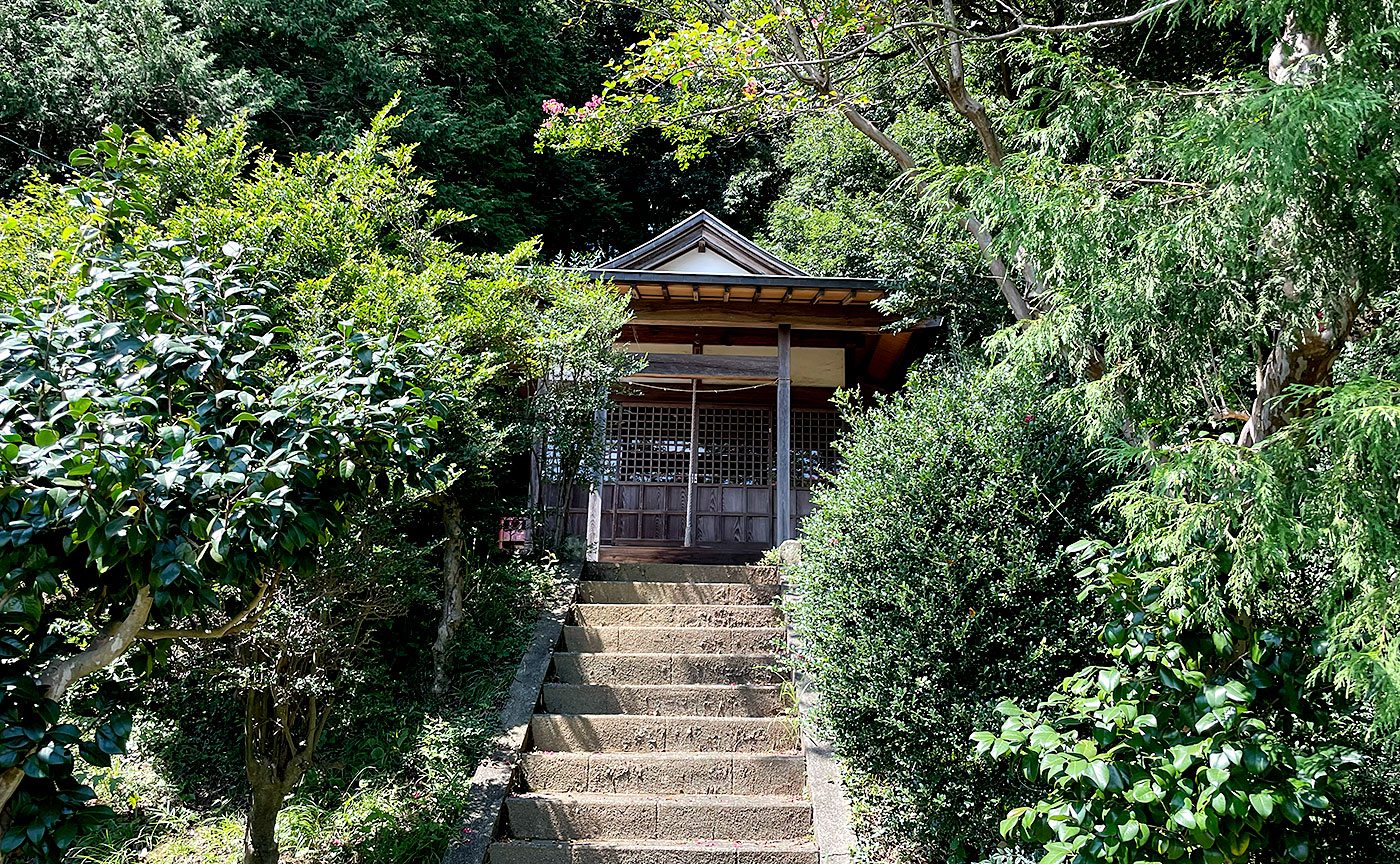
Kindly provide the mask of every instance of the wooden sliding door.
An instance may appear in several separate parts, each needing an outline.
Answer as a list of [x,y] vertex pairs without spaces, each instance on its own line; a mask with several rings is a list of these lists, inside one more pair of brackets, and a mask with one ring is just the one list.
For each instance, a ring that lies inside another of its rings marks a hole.
[[[618,404],[608,410],[605,433],[605,461],[600,496],[599,544],[606,546],[683,546],[686,532],[688,479],[692,446],[696,449],[692,540],[696,546],[772,546],[777,535],[775,411],[750,405],[708,405],[699,403],[692,437],[691,406],[686,404]],[[812,512],[812,488],[823,474],[835,469],[836,457],[832,442],[839,433],[839,416],[832,410],[798,410],[792,415],[790,536],[800,536],[801,521]],[[570,525],[582,525],[586,514],[587,492],[579,492]]]

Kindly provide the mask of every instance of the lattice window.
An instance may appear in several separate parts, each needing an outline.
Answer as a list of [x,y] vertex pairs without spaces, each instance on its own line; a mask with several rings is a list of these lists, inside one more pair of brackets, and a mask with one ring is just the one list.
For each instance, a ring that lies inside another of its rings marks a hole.
[[691,421],[689,406],[628,406],[612,406],[608,413],[604,473],[604,481],[631,483],[686,483],[689,464]]
[[839,460],[833,443],[841,431],[840,414],[832,411],[794,411],[792,422],[791,464],[794,487],[801,489],[811,489],[823,474],[832,472],[839,467]]
[[699,451],[697,463],[698,482],[702,484],[729,485],[770,485],[773,481],[774,462],[772,412],[766,409],[730,408],[706,408],[702,406],[699,414],[698,435]]

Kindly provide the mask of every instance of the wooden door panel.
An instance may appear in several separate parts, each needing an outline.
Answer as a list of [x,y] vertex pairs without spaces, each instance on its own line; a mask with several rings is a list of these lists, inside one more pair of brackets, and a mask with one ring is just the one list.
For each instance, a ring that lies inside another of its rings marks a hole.
[[772,530],[773,518],[769,517],[747,517],[747,542],[771,545],[773,537]]
[[745,512],[752,514],[765,514],[770,516],[773,512],[774,490],[770,487],[752,488],[744,489],[745,498],[743,506]]
[[641,510],[648,512],[659,512],[666,510],[666,499],[667,487],[661,486],[644,486],[641,490]]
[[723,512],[723,487],[708,485],[697,486],[696,495],[696,514],[715,514]]

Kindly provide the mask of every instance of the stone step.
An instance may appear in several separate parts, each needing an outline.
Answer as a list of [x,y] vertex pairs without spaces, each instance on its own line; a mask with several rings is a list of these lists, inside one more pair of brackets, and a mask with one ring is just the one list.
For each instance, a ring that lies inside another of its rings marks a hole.
[[781,586],[775,582],[759,584],[729,583],[700,583],[584,580],[580,582],[578,601],[587,604],[664,604],[743,605],[751,604],[768,605],[781,593]]
[[521,775],[527,789],[534,791],[673,794],[716,794],[800,796],[806,787],[806,769],[804,756],[755,753],[613,753],[605,754],[531,751],[522,754]]
[[782,713],[785,706],[780,687],[772,685],[655,685],[573,684],[552,683],[542,686],[546,711],[557,714],[584,714],[679,715],[717,717],[771,717]]
[[797,729],[793,718],[733,718],[678,716],[536,714],[531,719],[530,728],[534,749],[542,751],[603,752],[717,752],[778,753],[795,751],[799,745]]
[[700,583],[778,583],[781,578],[776,568],[766,566],[662,563],[618,563],[592,562],[586,566],[584,575],[589,580]]
[[680,654],[771,654],[784,643],[786,632],[783,628],[765,627],[721,628],[681,627],[599,627],[566,626],[563,630],[565,647],[572,652],[661,653]]
[[628,838],[686,840],[789,840],[807,838],[812,834],[811,802],[798,798],[774,796],[686,794],[665,795],[545,792],[520,794],[506,799],[511,836],[524,839],[623,839]]
[[578,604],[574,609],[574,625],[584,626],[763,627],[773,627],[781,624],[780,610],[774,606],[750,605],[634,604]]
[[597,840],[564,842],[544,840],[502,840],[491,845],[487,864],[820,864],[816,845],[809,841],[746,841]]
[[770,684],[783,682],[785,676],[776,668],[780,658],[773,654],[720,654],[600,653],[556,652],[553,656],[553,675],[560,683],[589,684]]

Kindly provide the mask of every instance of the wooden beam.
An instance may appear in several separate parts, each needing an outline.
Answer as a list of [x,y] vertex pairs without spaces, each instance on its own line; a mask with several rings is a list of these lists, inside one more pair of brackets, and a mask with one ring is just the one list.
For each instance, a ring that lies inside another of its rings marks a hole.
[[841,305],[848,305],[855,299],[857,292],[855,289],[851,289],[841,301]]
[[[703,346],[765,346],[776,349],[776,327],[767,329],[748,327],[716,327],[685,325],[653,325],[630,323],[624,326],[622,337],[618,341],[621,345],[640,343],[663,343],[690,347],[698,340]],[[828,347],[845,348],[864,344],[870,334],[858,331],[794,329],[793,347]],[[747,305],[742,301],[732,300],[731,305]]]
[[630,377],[639,378],[678,378],[771,381],[777,377],[777,363],[773,357],[754,357],[737,355],[677,354],[650,354],[647,359],[647,366]]
[[873,378],[883,380],[887,378],[902,357],[909,343],[911,334],[907,331],[899,333],[883,333],[879,337],[867,367],[867,374]]
[[703,301],[681,304],[644,299],[632,302],[632,324],[661,325],[771,328],[785,323],[796,329],[876,332],[887,326],[893,319],[874,309],[863,306],[841,306],[834,304],[788,306],[766,303]]
[[822,301],[826,292],[826,288],[819,288],[814,295],[810,302],[814,305]]
[[791,537],[791,501],[792,497],[791,454],[791,325],[781,324],[778,330],[778,374],[776,408],[776,493],[775,510],[774,542],[777,546]]

